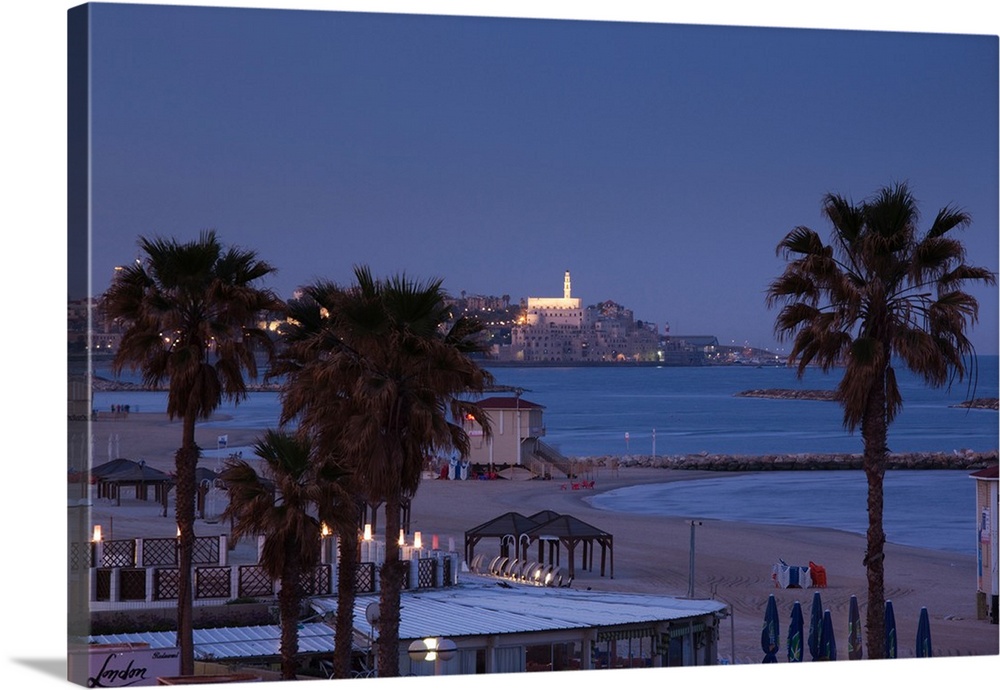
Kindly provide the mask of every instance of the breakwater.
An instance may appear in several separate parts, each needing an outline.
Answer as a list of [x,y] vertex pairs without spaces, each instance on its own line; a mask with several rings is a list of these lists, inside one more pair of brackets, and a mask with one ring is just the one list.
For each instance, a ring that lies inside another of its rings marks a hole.
[[[771,389],[753,389],[736,392],[733,397],[743,397],[784,400],[804,400],[838,402],[837,392],[833,390],[806,390],[769,388]],[[957,408],[981,409],[986,410],[1000,410],[1000,399],[994,398],[976,398],[950,406]]]
[[[602,456],[574,458],[577,463],[603,468],[612,469],[616,466],[728,472],[849,470],[863,468],[863,456],[859,454],[830,453],[826,454],[813,453],[757,455],[704,454],[654,456],[648,455]],[[979,470],[998,463],[998,451],[987,452],[955,451],[948,453],[892,453],[888,456],[886,470]]]

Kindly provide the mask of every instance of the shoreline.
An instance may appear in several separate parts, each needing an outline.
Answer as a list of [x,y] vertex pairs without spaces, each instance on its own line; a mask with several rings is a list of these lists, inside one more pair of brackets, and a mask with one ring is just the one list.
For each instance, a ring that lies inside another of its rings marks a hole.
[[[688,589],[691,528],[682,517],[649,516],[603,510],[592,506],[586,498],[621,487],[665,483],[720,476],[717,470],[644,465],[641,456],[627,456],[617,471],[593,461],[596,489],[562,490],[563,481],[447,481],[424,479],[413,499],[410,530],[438,536],[443,545],[453,538],[456,550],[461,550],[465,532],[509,511],[530,515],[545,509],[571,515],[614,535],[614,578],[600,576],[598,563],[592,572],[578,568],[573,588],[663,594],[684,598]],[[760,663],[760,625],[768,596],[775,593],[783,627],[795,599],[808,606],[812,590],[776,589],[771,574],[779,559],[802,566],[811,561],[826,567],[829,587],[820,590],[824,607],[831,609],[839,638],[845,628],[847,607],[853,593],[864,603],[867,587],[863,559],[866,537],[828,526],[766,525],[707,519],[697,528],[695,597],[720,600],[733,607],[732,642],[727,624],[719,655],[744,663]],[[917,618],[922,605],[930,610],[936,656],[995,655],[1000,653],[996,626],[976,618],[976,556],[891,544],[886,545],[886,597],[893,600],[899,626],[900,656],[912,658]],[[93,464],[101,464],[109,435],[117,435],[121,457],[145,460],[151,467],[171,472],[180,438],[180,422],[162,413],[132,413],[126,418],[114,419],[109,417],[96,422],[71,422],[71,436],[93,431]],[[157,504],[124,496],[120,507],[105,499],[94,499],[89,507],[89,520],[119,538],[174,536],[176,529],[172,491],[166,517]],[[261,430],[230,427],[216,414],[210,420],[223,424],[196,427],[196,443],[214,452],[200,463],[211,470],[224,452],[215,450],[218,436],[228,435],[228,450],[250,447]],[[198,519],[195,530],[200,537],[228,533],[228,525]],[[233,559],[253,559],[256,547],[243,541],[233,553]],[[484,539],[475,552],[498,553],[498,543]],[[70,499],[76,499],[85,485],[69,484]],[[970,498],[969,521],[974,525]],[[697,456],[706,463],[713,456]]]

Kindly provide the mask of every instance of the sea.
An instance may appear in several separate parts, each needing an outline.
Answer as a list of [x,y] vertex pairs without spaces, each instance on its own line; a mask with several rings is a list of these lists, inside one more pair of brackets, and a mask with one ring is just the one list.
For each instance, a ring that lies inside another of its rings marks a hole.
[[[739,397],[737,393],[752,389],[834,390],[844,371],[810,369],[800,378],[794,369],[778,366],[735,365],[698,367],[498,367],[490,370],[498,385],[516,389],[523,399],[543,406],[544,441],[567,456],[725,454],[861,453],[861,432],[845,430],[841,409],[836,402]],[[591,503],[600,509],[773,524],[813,524],[864,534],[866,521],[863,472],[857,471],[750,473],[676,483],[642,486],[596,494]],[[955,407],[966,399],[998,397],[998,356],[978,356],[974,376],[938,389],[928,386],[902,366],[895,367],[904,405],[889,429],[888,445],[892,452],[952,452],[997,450],[1000,436],[997,411]],[[974,482],[965,471],[888,471],[885,482],[887,539],[894,543],[975,554]],[[281,401],[277,392],[255,392],[239,404],[224,403],[218,411],[232,419],[199,423],[203,427],[263,429],[277,425]],[[137,412],[165,412],[166,392],[96,391],[93,405],[100,411],[122,404]],[[95,375],[114,379],[106,364],[96,363]],[[137,375],[124,373],[122,380],[138,381]]]

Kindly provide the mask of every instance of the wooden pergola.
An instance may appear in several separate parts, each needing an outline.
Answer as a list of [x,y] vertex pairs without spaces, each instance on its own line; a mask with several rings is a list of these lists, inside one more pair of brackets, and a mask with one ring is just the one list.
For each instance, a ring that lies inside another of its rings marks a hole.
[[154,488],[154,499],[163,507],[163,515],[166,515],[168,493],[175,483],[171,476],[144,463],[124,459],[120,459],[92,470],[92,474],[97,478],[98,496],[116,500],[116,505],[121,506],[121,487],[133,487],[137,500],[149,500],[149,487]]
[[526,538],[528,532],[538,526],[537,522],[517,512],[509,512],[502,515],[465,532],[465,550],[466,562],[472,564],[475,547],[482,538],[497,537],[500,541],[500,555],[506,557],[510,557],[510,546],[515,545],[515,553],[518,558],[526,559],[528,545],[531,541]]
[[601,548],[600,575],[605,576],[606,566],[610,564],[610,576],[613,580],[613,535],[572,516],[559,514],[549,509],[527,517],[515,512],[509,512],[465,532],[465,556],[467,564],[473,562],[475,547],[482,538],[495,537],[500,538],[500,556],[510,557],[510,545],[515,545],[515,558],[527,560],[528,549],[532,542],[538,541],[538,560],[540,564],[559,565],[561,546],[565,546],[568,554],[568,573],[571,578],[575,575],[574,557],[577,547],[582,545],[581,567],[593,571],[595,545]]
[[[577,547],[582,545],[581,567],[593,571],[595,545],[601,548],[600,575],[605,577],[606,567],[610,559],[610,578],[614,578],[613,543],[613,535],[578,519],[569,515],[560,515],[528,531],[527,535],[531,541],[538,541],[538,559],[541,564],[559,565],[559,550],[561,545],[567,548],[568,573],[571,578],[575,575],[574,553]],[[545,545],[548,545],[548,558],[546,561]]]

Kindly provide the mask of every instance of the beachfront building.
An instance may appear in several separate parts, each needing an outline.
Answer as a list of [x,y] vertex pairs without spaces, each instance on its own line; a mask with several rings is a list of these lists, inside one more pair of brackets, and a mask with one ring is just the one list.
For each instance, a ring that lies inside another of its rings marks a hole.
[[[714,665],[719,662],[719,623],[730,614],[725,604],[709,599],[697,600],[647,594],[560,589],[515,584],[499,589],[491,578],[467,575],[456,589],[403,592],[400,612],[399,669],[406,676],[457,675],[621,668],[653,668]],[[239,672],[244,680],[274,679],[263,674],[276,666],[279,656],[280,629],[275,625],[206,628],[194,630],[195,657],[206,673]],[[173,630],[91,635],[76,652],[103,651],[86,645],[115,645],[114,668],[126,668],[131,660],[157,657],[174,658],[176,634]],[[299,657],[303,665],[328,670],[334,639],[332,624],[337,605],[336,597],[312,598],[310,607],[321,620],[304,621],[299,630]],[[377,676],[374,661],[379,629],[369,624],[367,613],[378,601],[377,596],[359,595],[354,605],[356,677]],[[426,649],[428,643],[452,650],[433,659],[410,650]],[[169,665],[156,675],[174,676],[177,672]],[[84,657],[81,671],[71,677],[89,677]],[[106,664],[103,654],[96,664]],[[77,666],[71,653],[70,667]]]
[[1000,513],[1000,496],[998,496],[998,485],[1000,478],[997,464],[971,474],[976,482],[977,550],[977,609],[980,620],[989,616],[992,623],[997,624],[1000,616],[998,597],[1000,590],[998,583],[998,562],[1000,558],[998,547],[998,513]]
[[[494,578],[466,574],[457,589],[403,593],[401,605],[399,635],[400,673],[417,676],[711,665],[718,663],[719,624],[729,613],[723,602],[611,591],[594,591],[513,584],[499,588]],[[429,641],[449,641],[455,648],[449,656],[431,661],[409,650]],[[326,617],[336,612],[336,598],[313,599],[313,609]],[[355,621],[364,622],[366,608],[378,599],[364,594],[355,600]],[[356,635],[368,638],[368,645],[377,644],[377,629],[364,630],[357,624]]]
[[512,397],[490,397],[481,400],[477,403],[490,420],[491,436],[486,438],[480,425],[471,419],[466,419],[466,430],[470,438],[470,454],[468,458],[469,463],[484,465],[522,465],[526,455],[531,455],[534,446],[546,432],[542,420],[543,406],[516,395]]

